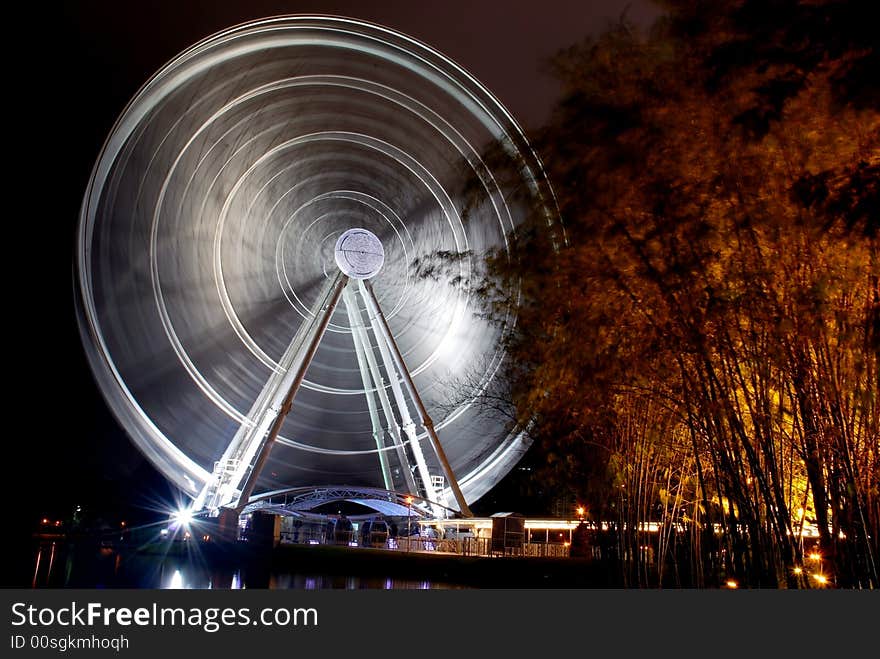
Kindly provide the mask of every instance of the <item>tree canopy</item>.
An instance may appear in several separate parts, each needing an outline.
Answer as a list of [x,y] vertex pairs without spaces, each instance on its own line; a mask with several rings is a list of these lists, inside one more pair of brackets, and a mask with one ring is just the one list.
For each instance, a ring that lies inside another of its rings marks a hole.
[[[510,340],[506,391],[519,422],[531,429],[545,482],[573,491],[595,520],[616,529],[614,553],[627,582],[705,585],[733,578],[750,585],[880,587],[880,482],[878,376],[880,357],[880,236],[880,114],[877,45],[863,3],[854,1],[740,0],[664,0],[665,15],[644,35],[623,19],[601,35],[560,52],[553,63],[565,93],[537,143],[559,202],[567,240],[563,246],[548,237],[538,217],[514,237],[519,260],[490,259],[487,295],[519,290],[522,308]],[[659,523],[657,539],[649,551],[642,521]],[[809,565],[813,551],[822,556],[822,566]]]

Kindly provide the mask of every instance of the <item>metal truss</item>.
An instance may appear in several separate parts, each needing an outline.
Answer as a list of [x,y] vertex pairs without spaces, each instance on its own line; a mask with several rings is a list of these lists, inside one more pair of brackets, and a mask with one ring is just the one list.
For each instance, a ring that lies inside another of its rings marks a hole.
[[[461,514],[472,516],[428,414],[368,280],[359,279],[356,286],[340,271],[311,311],[311,319],[300,328],[221,458],[215,464],[212,476],[194,502],[193,509],[218,513],[222,508],[240,513],[248,504],[261,499],[252,497],[254,488],[336,307],[343,299],[349,319],[356,355],[369,411],[378,460],[385,490],[357,489],[356,492],[381,492],[386,500],[398,495],[391,462],[395,458],[400,468],[400,488],[410,497],[427,502],[436,517],[446,516],[449,508],[441,493],[443,479],[449,484]],[[439,476],[430,472],[410,410],[412,404],[443,474]],[[342,493],[355,490],[343,488],[335,500],[347,498]],[[325,488],[317,492],[316,496],[326,496],[331,492]],[[358,296],[365,302],[365,310],[361,309]]]
[[[435,516],[434,511],[436,504],[408,493],[385,490],[377,488],[350,486],[324,486],[320,487],[302,487],[268,492],[252,497],[250,502],[242,511],[242,515],[259,510],[268,510],[294,512],[305,512],[323,504],[341,501],[356,501],[369,500],[390,501],[410,510],[414,516],[425,518]],[[448,514],[456,511],[447,509]]]

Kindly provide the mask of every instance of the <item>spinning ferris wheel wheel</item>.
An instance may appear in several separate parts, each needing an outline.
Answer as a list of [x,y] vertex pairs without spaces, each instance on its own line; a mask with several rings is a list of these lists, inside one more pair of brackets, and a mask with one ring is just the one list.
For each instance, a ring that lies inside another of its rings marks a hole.
[[[483,417],[470,402],[492,381],[503,359],[501,328],[479,318],[479,302],[468,284],[482,254],[501,248],[529,210],[506,194],[497,171],[482,156],[488,144],[503,143],[521,184],[540,200],[549,187],[515,120],[476,79],[440,53],[404,35],[379,26],[343,18],[292,16],[255,21],[211,36],[176,57],[147,82],[118,119],[95,166],[81,210],[77,244],[77,299],[81,332],[91,367],[107,402],[139,449],[201,509],[241,508],[255,491],[340,483],[409,493],[464,512],[514,465],[527,447],[522,434]],[[451,253],[456,285],[415,275],[412,263],[439,253]],[[482,375],[465,398],[450,406],[449,384],[478,364]],[[478,201],[464,199],[463,183],[478,180]]]

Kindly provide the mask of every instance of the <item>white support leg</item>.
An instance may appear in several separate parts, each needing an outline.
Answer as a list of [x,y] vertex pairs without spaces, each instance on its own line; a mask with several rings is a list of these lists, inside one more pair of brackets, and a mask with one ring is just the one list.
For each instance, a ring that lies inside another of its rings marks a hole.
[[419,494],[401,436],[401,429],[394,416],[392,404],[387,394],[383,377],[376,360],[374,352],[369,341],[367,329],[361,322],[352,327],[364,349],[364,354],[372,379],[376,384],[376,388],[387,426],[387,432],[391,436],[401,468],[407,491],[413,494]]
[[251,409],[246,420],[239,429],[215,467],[213,478],[205,486],[193,505],[194,510],[208,509],[214,511],[224,507],[240,507],[246,503],[277,436],[297,390],[313,357],[341,295],[342,290],[348,278],[340,272],[313,307],[311,319],[300,328],[283,356],[278,368],[270,377]]
[[[402,428],[408,439],[422,483],[425,498],[433,503],[439,503],[437,493],[434,489],[430,474],[418,437],[415,424],[410,415],[407,403],[400,385],[395,364],[381,329],[376,313],[372,311],[372,304],[365,292],[363,280],[359,280],[359,288],[368,306],[371,326],[376,337],[379,350],[385,369],[388,374],[392,390],[401,419]],[[440,517],[442,511],[441,507],[435,507],[434,513]]]
[[[366,350],[370,348],[363,345],[360,329],[362,318],[358,308],[356,298],[348,285],[343,290],[343,300],[348,316],[359,369],[370,416],[372,431],[376,446],[385,489],[389,491],[395,491],[394,484],[384,443],[384,430],[381,425],[373,391],[374,383],[367,361]],[[374,386],[378,390],[381,385],[381,381],[376,381]]]
[[348,277],[340,272],[335,279],[328,298],[322,307],[319,316],[320,320],[314,329],[280,409],[269,433],[262,441],[256,458],[253,463],[241,488],[241,492],[235,506],[238,511],[247,504],[255,486],[258,478],[266,462],[284,421],[292,406],[293,400],[303,380],[321,341],[335,309],[340,299],[342,291],[347,283]]
[[[469,517],[473,516],[463,495],[437,435],[432,421],[420,397],[380,307],[368,280],[358,280],[359,288],[366,302],[377,336],[385,340],[379,341],[380,351],[385,343],[384,360],[386,352],[391,352],[390,356],[404,380],[409,394],[418,411],[423,426],[429,438],[462,514]],[[395,397],[400,388],[396,376],[392,380],[392,389],[396,384]],[[428,491],[433,493],[433,487],[428,476]],[[412,446],[419,446],[414,440]],[[432,496],[431,501],[437,501]]]
[[207,509],[213,511],[238,500],[240,485],[247,476],[251,462],[259,449],[262,438],[266,435],[279,412],[286,394],[289,390],[296,373],[296,366],[299,361],[311,335],[320,321],[321,311],[332,294],[334,281],[328,281],[311,311],[311,318],[302,324],[287,348],[239,428],[220,459],[215,463],[212,477],[193,502],[193,510]]

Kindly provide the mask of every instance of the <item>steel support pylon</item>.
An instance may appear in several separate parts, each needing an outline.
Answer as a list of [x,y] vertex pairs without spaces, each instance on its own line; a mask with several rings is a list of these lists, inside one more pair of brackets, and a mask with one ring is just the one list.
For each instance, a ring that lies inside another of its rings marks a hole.
[[340,272],[329,282],[313,307],[310,320],[302,324],[241,425],[219,461],[215,463],[212,476],[193,503],[193,510],[209,510],[215,512],[222,508],[240,509],[246,505],[287,414],[291,408],[293,400],[324,334],[349,277]]
[[[212,477],[194,502],[192,509],[218,511],[225,509],[237,513],[247,505],[295,397],[340,299],[344,300],[370,417],[383,482],[388,491],[396,491],[390,459],[392,451],[400,465],[404,489],[430,502],[435,515],[440,516],[446,504],[435,489],[406,398],[400,384],[402,380],[462,514],[472,516],[434,428],[368,281],[358,279],[358,290],[347,286],[349,278],[341,272],[329,284],[313,309],[310,320],[302,325],[220,460],[216,463]],[[370,339],[370,329],[375,340],[388,381],[386,385]],[[408,447],[423,485],[419,492],[406,451]],[[358,292],[365,303],[368,320],[365,324],[357,298]],[[386,427],[382,427],[376,396],[382,409]],[[387,386],[391,388],[396,407],[388,396]],[[391,439],[391,445],[386,444],[386,433]]]
[[[462,515],[469,517],[473,516],[462,493],[457,480],[437,435],[434,425],[422,401],[376,297],[369,280],[358,280],[358,285],[362,295],[366,302],[371,322],[376,332],[381,353],[383,344],[387,351],[390,359],[403,380],[410,398],[418,411],[421,422]],[[433,488],[425,466],[423,476],[422,467],[424,461],[412,421],[407,421],[409,414],[401,393],[402,415],[405,411],[404,429],[411,436],[410,443],[417,461],[423,481],[427,478],[425,485],[426,491],[433,494]],[[390,378],[397,397],[399,388],[396,375]],[[432,501],[437,501],[435,496],[427,497]]]

